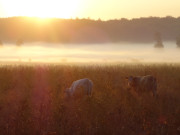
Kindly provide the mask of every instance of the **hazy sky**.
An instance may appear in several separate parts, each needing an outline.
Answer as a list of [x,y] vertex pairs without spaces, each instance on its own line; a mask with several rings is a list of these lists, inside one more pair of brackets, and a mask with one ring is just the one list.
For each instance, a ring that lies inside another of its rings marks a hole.
[[28,16],[49,17],[72,18],[85,18],[89,17],[93,19],[97,19],[100,18],[104,20],[110,19],[121,18],[134,18],[154,16],[162,17],[167,16],[172,16],[176,17],[180,16],[180,0],[0,0],[0,17],[19,16]]

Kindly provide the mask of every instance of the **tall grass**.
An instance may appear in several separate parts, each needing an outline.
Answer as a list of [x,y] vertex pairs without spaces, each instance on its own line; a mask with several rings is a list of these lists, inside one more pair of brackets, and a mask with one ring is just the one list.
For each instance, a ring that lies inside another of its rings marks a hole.
[[[89,135],[100,134],[107,135],[111,134],[124,135],[128,134],[133,135],[160,135],[173,134],[175,135],[179,133],[180,121],[180,66],[171,64],[131,65],[123,64],[125,65],[100,66],[96,65],[90,66],[61,66],[57,65],[41,66],[0,66],[0,134],[19,135],[37,135],[59,134],[63,135],[74,134],[85,134]],[[143,93],[143,95],[139,96],[133,91],[128,91],[127,88],[125,77],[131,75],[146,75],[148,74],[154,75],[157,79],[158,83],[158,98],[154,99],[151,93]],[[71,85],[72,82],[81,78],[90,78],[94,84],[92,97],[84,96],[80,98],[74,98],[68,99],[64,98],[64,90]]]

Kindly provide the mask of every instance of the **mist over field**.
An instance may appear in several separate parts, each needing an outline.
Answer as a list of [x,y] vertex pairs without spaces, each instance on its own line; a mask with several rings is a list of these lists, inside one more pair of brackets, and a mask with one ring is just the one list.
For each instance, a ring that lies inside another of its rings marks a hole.
[[22,62],[31,63],[35,63],[39,62],[46,63],[63,63],[67,64],[76,63],[90,63],[88,62],[103,64],[107,63],[111,64],[124,63],[180,63],[180,48],[177,47],[175,42],[164,42],[164,48],[155,48],[153,43],[126,43],[118,43],[96,44],[63,44],[55,43],[57,44],[50,43],[38,42],[36,43],[25,43],[19,47],[13,44],[4,44],[0,49],[0,62],[11,62],[24,63]]

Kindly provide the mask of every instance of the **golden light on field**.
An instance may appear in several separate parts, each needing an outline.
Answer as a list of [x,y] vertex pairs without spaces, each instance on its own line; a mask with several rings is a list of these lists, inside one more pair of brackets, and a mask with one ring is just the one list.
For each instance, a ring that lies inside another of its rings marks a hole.
[[76,17],[77,16],[76,14],[81,5],[79,0],[34,0],[28,1],[22,0],[10,1],[6,0],[8,1],[3,1],[2,5],[3,4],[6,9],[8,6],[8,11],[7,9],[6,13],[12,16],[29,16],[45,18],[49,17],[66,18]]

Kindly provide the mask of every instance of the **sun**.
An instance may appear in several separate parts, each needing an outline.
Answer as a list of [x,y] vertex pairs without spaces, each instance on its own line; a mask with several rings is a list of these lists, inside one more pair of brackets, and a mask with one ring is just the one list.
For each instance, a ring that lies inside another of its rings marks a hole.
[[[76,15],[76,12],[79,4],[78,1],[74,0],[47,0],[49,1],[41,0],[37,0],[33,3],[32,3],[31,7],[35,7],[33,11],[33,9],[29,9],[28,12],[29,16],[46,17],[51,17],[66,18],[70,18]],[[38,5],[34,6],[34,3]]]
[[9,9],[6,12],[12,16],[26,16],[46,18],[50,18],[54,17],[61,18],[75,18],[77,15],[78,10],[80,7],[80,0],[27,0],[29,1],[21,0],[13,0],[15,1],[5,0],[7,1],[3,4]]

